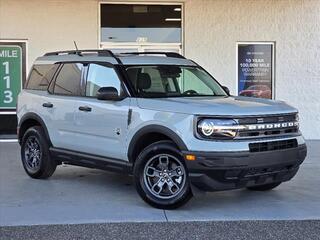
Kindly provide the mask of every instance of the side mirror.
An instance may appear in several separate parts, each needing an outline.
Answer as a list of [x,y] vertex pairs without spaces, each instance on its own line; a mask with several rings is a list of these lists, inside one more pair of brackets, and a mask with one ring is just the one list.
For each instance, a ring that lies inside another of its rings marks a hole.
[[227,94],[230,95],[230,91],[228,87],[224,86],[222,86],[222,87]]
[[100,100],[106,100],[119,101],[123,99],[123,97],[121,96],[119,96],[119,94],[116,88],[112,87],[103,87],[99,89],[97,93],[97,99]]

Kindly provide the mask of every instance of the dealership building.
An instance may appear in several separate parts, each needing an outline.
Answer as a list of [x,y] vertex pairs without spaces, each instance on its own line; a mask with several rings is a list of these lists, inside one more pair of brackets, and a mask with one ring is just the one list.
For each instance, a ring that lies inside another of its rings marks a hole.
[[228,0],[126,1],[74,0],[0,0],[0,137],[12,132],[16,125],[15,118],[16,96],[24,85],[25,80],[34,60],[46,52],[75,49],[74,40],[79,49],[110,49],[115,52],[139,52],[170,51],[179,53],[195,61],[206,69],[223,85],[228,87],[232,95],[243,95],[268,98],[285,101],[299,110],[302,131],[306,139],[320,139],[320,0]]

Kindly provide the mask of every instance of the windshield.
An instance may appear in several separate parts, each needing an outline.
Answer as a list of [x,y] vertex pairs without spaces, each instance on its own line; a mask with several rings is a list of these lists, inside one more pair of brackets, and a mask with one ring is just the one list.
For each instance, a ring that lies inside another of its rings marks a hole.
[[162,97],[184,97],[207,96],[228,96],[222,88],[210,75],[200,68],[189,66],[178,66],[160,65],[158,66],[131,66],[126,69],[130,80],[138,95],[138,96],[143,97],[157,98]]

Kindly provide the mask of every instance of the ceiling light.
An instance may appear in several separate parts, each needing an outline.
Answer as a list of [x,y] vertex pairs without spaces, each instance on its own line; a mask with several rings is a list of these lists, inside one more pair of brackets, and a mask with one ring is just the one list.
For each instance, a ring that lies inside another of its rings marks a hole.
[[179,12],[181,12],[181,8],[174,8],[174,11]]
[[166,18],[165,21],[181,21],[181,18]]

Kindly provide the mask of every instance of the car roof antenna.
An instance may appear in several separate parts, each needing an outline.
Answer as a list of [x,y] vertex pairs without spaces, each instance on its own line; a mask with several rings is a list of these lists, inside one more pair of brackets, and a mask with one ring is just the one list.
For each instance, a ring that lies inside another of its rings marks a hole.
[[78,56],[83,56],[81,53],[81,51],[79,51],[76,41],[72,41],[74,42],[74,45],[76,50],[76,54],[80,55]]

